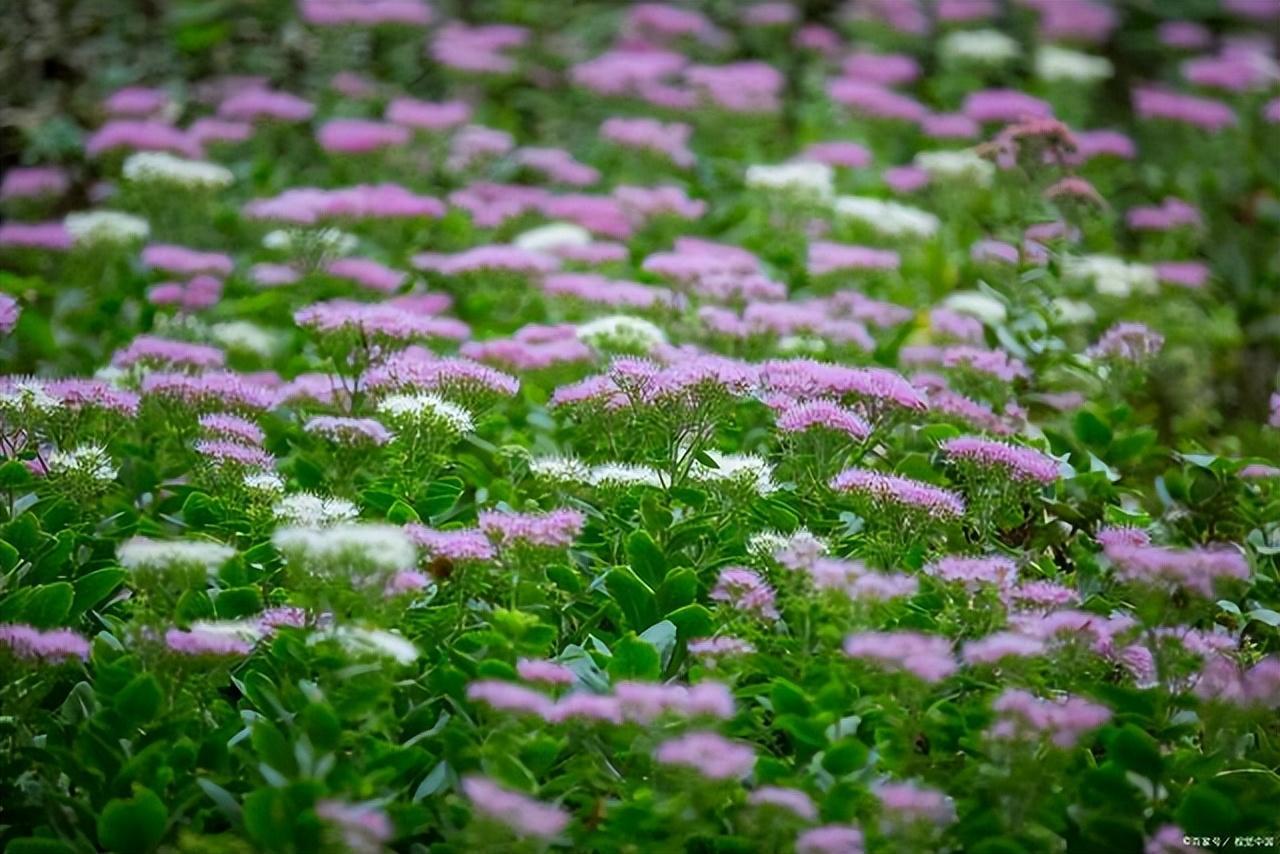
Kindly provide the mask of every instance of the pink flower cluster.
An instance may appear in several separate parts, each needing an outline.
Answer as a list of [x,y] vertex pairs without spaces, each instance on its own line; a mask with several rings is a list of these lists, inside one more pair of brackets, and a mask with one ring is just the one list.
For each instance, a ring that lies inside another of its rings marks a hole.
[[1005,741],[1022,741],[1046,739],[1059,748],[1073,748],[1090,732],[1106,724],[1112,717],[1111,709],[1078,697],[1068,695],[1050,699],[1042,699],[1024,690],[1009,688],[996,698],[992,708],[998,717],[987,733],[994,739]]
[[940,448],[952,461],[965,461],[984,468],[996,469],[1015,481],[1048,484],[1055,482],[1059,476],[1059,465],[1056,460],[1034,449],[973,436],[961,436],[944,441]]
[[24,624],[0,624],[0,648],[7,649],[12,656],[23,660],[48,664],[63,663],[74,659],[87,660],[90,652],[89,642],[77,632],[66,629],[43,630]]
[[831,488],[839,492],[852,492],[877,502],[917,511],[938,519],[951,519],[963,516],[966,509],[963,498],[954,492],[903,476],[889,475],[867,469],[851,468],[842,472],[831,481]]
[[497,510],[481,511],[478,518],[478,527],[500,546],[509,547],[517,544],[553,548],[563,548],[571,546],[580,533],[585,522],[585,517],[581,512],[567,508],[560,508],[543,513],[521,513]]
[[895,631],[881,632],[869,631],[849,635],[844,642],[844,652],[849,657],[873,662],[887,669],[907,672],[926,682],[931,683],[941,681],[956,671],[957,664],[952,652],[951,643],[945,636],[927,635],[909,631]]

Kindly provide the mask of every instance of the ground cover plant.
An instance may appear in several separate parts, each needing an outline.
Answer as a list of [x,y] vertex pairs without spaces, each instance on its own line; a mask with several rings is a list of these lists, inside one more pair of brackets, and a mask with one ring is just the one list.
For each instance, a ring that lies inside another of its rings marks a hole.
[[1280,841],[1280,394],[1280,85],[1278,0],[854,0],[848,3],[571,3],[548,0],[185,0],[163,3],[32,3],[6,14],[0,296],[0,838],[9,854],[72,852],[913,852],[1159,854],[1272,847]]

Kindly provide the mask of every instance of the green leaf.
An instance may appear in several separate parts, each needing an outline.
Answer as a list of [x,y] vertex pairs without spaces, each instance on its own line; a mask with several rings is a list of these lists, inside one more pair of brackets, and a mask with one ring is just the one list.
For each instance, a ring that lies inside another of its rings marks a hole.
[[288,740],[274,725],[260,717],[254,724],[251,737],[251,742],[260,759],[271,768],[287,776],[294,774],[297,770],[295,756],[292,746]]
[[74,854],[74,849],[57,839],[32,837],[28,838],[11,840],[4,849],[5,854]]
[[278,851],[287,850],[290,846],[295,814],[284,793],[278,789],[265,788],[252,792],[243,801],[243,817],[247,834],[264,849],[270,851]]
[[48,628],[60,626],[70,613],[74,599],[74,590],[71,584],[64,581],[32,588],[23,610],[25,621],[38,628]]
[[340,742],[342,731],[341,722],[331,707],[324,703],[312,703],[304,708],[300,716],[300,724],[313,745],[320,750],[331,750],[337,747]]
[[1111,429],[1099,416],[1089,409],[1080,409],[1076,414],[1073,421],[1073,429],[1076,436],[1084,445],[1096,448],[1106,448],[1112,440],[1113,435]]
[[154,719],[160,709],[163,697],[159,683],[151,673],[143,673],[136,676],[115,696],[113,705],[117,712],[135,727],[141,727]]
[[76,580],[74,586],[74,597],[71,608],[71,616],[79,616],[103,602],[122,584],[128,573],[124,569],[113,567],[108,567],[85,574]]
[[240,587],[219,591],[214,602],[214,609],[216,616],[220,619],[232,620],[258,613],[262,610],[263,604],[262,598],[258,589],[254,587]]
[[420,512],[429,518],[440,516],[452,509],[463,492],[465,484],[458,477],[446,477],[434,481],[428,485],[420,505]]
[[698,588],[698,579],[696,573],[686,567],[680,567],[669,572],[657,591],[658,604],[663,612],[668,612],[692,603],[696,600]]
[[660,618],[656,597],[652,589],[627,567],[617,567],[609,572],[605,580],[606,588],[622,610],[631,628],[640,630],[653,624]]
[[674,651],[677,638],[677,630],[674,624],[668,620],[664,620],[646,629],[640,636],[641,639],[653,645],[659,653],[661,661],[661,668],[665,671],[670,663]]
[[788,680],[781,678],[776,678],[772,683],[770,690],[770,698],[775,714],[793,714],[801,716],[809,715],[811,708],[811,703],[801,688]]
[[7,572],[15,567],[18,563],[20,559],[20,554],[14,546],[6,541],[0,539],[0,571]]
[[1108,753],[1111,759],[1124,768],[1152,780],[1158,780],[1162,774],[1163,762],[1158,742],[1144,730],[1132,724],[1127,724],[1114,732],[1107,743]]
[[626,552],[633,571],[651,587],[657,587],[663,581],[667,571],[666,557],[647,531],[637,529],[628,536],[626,542]]
[[655,681],[661,676],[661,663],[659,651],[654,645],[630,632],[612,647],[612,656],[608,664],[608,671],[613,682],[624,680]]
[[1280,627],[1280,613],[1270,609],[1262,608],[1249,611],[1246,616],[1249,620],[1261,622],[1273,628]]
[[15,490],[32,481],[33,477],[28,467],[18,460],[9,460],[0,465],[0,488]]
[[1232,799],[1203,782],[1192,787],[1186,792],[1176,812],[1177,823],[1185,833],[1192,835],[1206,835],[1229,834],[1233,832],[1239,817],[1239,813]]
[[393,524],[402,525],[408,523],[421,521],[420,517],[416,510],[404,501],[397,499],[387,511],[387,520]]
[[847,738],[825,751],[821,763],[823,768],[833,775],[839,777],[861,769],[865,767],[869,753],[869,748],[862,742],[855,738]]
[[693,603],[666,614],[666,619],[673,623],[677,628],[680,639],[687,643],[690,639],[709,636],[714,630],[714,621],[710,612],[702,604]]
[[134,796],[128,800],[114,799],[108,802],[97,822],[98,842],[107,850],[123,854],[148,854],[156,849],[164,836],[169,815],[166,807],[159,797],[147,788],[138,786],[135,790]]

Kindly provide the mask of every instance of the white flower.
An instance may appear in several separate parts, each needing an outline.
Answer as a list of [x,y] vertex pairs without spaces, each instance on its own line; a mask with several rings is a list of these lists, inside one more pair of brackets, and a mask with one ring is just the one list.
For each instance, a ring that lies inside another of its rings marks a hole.
[[773,479],[773,469],[764,458],[753,454],[724,454],[709,450],[707,454],[716,464],[716,468],[698,464],[691,469],[689,475],[693,480],[705,483],[738,484],[743,485],[762,496],[773,492],[777,489]]
[[469,411],[463,407],[432,393],[418,393],[414,394],[394,394],[383,398],[378,405],[378,412],[386,416],[389,421],[404,423],[419,423],[423,422],[435,424],[456,435],[472,432],[475,428],[473,419]]
[[251,491],[264,493],[268,495],[276,495],[284,492],[285,484],[282,478],[273,472],[255,471],[245,475],[243,482],[244,487]]
[[210,329],[210,334],[213,339],[228,349],[250,353],[265,358],[271,357],[278,349],[279,339],[275,333],[249,321],[231,321],[214,324]]
[[936,179],[960,179],[972,182],[980,186],[989,186],[995,173],[995,167],[993,163],[977,154],[973,149],[932,151],[920,152],[915,155],[914,164]]
[[227,637],[254,643],[261,639],[264,633],[261,624],[258,620],[218,620],[216,621],[194,621],[191,626],[191,631],[212,635]]
[[778,191],[827,202],[834,196],[834,180],[832,167],[824,163],[810,162],[795,162],[772,165],[760,164],[749,166],[745,175],[745,185],[752,189]]
[[341,626],[325,632],[313,634],[309,640],[310,644],[325,639],[334,639],[352,655],[374,655],[390,658],[404,665],[410,664],[417,660],[420,654],[416,646],[400,634],[383,630]]
[[118,475],[118,471],[112,459],[102,446],[81,446],[68,451],[58,450],[51,453],[47,462],[48,468],[51,473],[60,475],[77,474],[104,484],[113,482]]
[[590,470],[586,464],[576,458],[567,456],[543,456],[530,458],[528,466],[531,474],[538,478],[549,481],[561,483],[589,483],[591,479]]
[[126,180],[137,183],[162,183],[189,189],[220,189],[233,184],[234,176],[230,170],[218,164],[206,161],[188,160],[163,152],[137,152],[127,158],[123,166],[123,175]]
[[588,230],[574,223],[562,222],[553,222],[526,231],[516,236],[512,243],[519,248],[536,252],[552,252],[559,248],[583,246],[592,243],[592,235]]
[[265,248],[285,252],[303,252],[310,254],[341,256],[350,255],[358,246],[358,239],[353,235],[335,228],[305,229],[276,229],[265,235],[262,242]]
[[942,303],[943,308],[974,317],[990,326],[998,326],[1007,319],[1007,310],[1004,304],[994,297],[978,291],[956,291],[947,296]]
[[954,62],[970,62],[995,65],[1002,64],[1019,56],[1021,51],[1017,41],[1004,33],[994,29],[955,30],[942,38],[938,45],[939,54],[946,60]]
[[629,315],[611,315],[590,321],[577,327],[577,337],[599,350],[648,353],[654,348],[666,342],[666,336],[662,329],[649,321]]
[[1035,72],[1040,78],[1051,81],[1067,81],[1085,83],[1091,83],[1111,78],[1114,68],[1107,58],[1050,45],[1044,45],[1038,49],[1035,59]]
[[120,245],[143,241],[149,236],[150,228],[146,220],[132,215],[110,210],[97,210],[68,214],[64,219],[64,226],[76,244],[85,246],[102,245]]
[[615,487],[625,487],[640,485],[658,488],[662,486],[661,476],[657,470],[648,466],[615,462],[594,465],[590,472],[590,481],[594,486]]
[[273,545],[292,559],[306,564],[309,570],[325,572],[345,572],[355,568],[389,573],[413,567],[417,558],[416,547],[401,528],[392,525],[373,523],[344,523],[327,528],[301,527],[286,527],[277,529],[272,536]]
[[1145,264],[1127,262],[1117,257],[1104,255],[1088,255],[1079,257],[1066,257],[1063,262],[1064,272],[1068,278],[1092,283],[1097,293],[1110,296],[1125,297],[1133,293],[1152,294],[1158,290],[1158,277],[1153,267]]
[[202,568],[211,573],[236,554],[235,549],[217,542],[198,540],[154,540],[142,537],[135,537],[119,545],[117,557],[121,565],[130,570],[162,570],[182,567],[191,568]]
[[1062,323],[1073,325],[1092,322],[1096,317],[1096,311],[1089,303],[1064,297],[1057,297],[1052,300],[1050,305],[1053,315]]
[[300,492],[284,496],[273,508],[273,515],[280,522],[308,528],[320,528],[355,520],[359,512],[355,504],[345,499],[333,497],[326,497],[307,492]]
[[815,558],[828,553],[829,549],[827,543],[803,527],[790,534],[785,534],[775,531],[764,531],[751,536],[746,543],[748,553],[758,558],[772,558],[780,552],[787,551]]
[[17,413],[23,412],[47,417],[61,409],[63,405],[61,400],[49,394],[43,383],[33,378],[24,378],[15,382],[7,389],[0,391],[0,411]]
[[776,345],[778,352],[784,354],[806,354],[819,355],[827,351],[828,345],[826,341],[821,338],[809,335],[788,335],[779,339]]
[[835,211],[838,216],[860,221],[882,234],[890,236],[915,236],[925,238],[933,236],[940,226],[940,220],[934,215],[926,211],[896,202],[862,196],[840,196],[835,203]]

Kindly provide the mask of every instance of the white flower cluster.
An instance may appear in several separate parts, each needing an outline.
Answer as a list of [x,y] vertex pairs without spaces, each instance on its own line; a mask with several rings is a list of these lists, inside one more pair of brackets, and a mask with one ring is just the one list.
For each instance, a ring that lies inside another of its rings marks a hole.
[[123,178],[134,183],[164,184],[174,187],[199,190],[220,189],[231,185],[235,179],[233,173],[225,167],[212,162],[184,159],[165,152],[138,152],[129,156],[123,164]]
[[69,214],[64,219],[63,224],[75,243],[82,246],[113,245],[125,245],[145,240],[150,235],[150,226],[146,220],[129,214],[110,210],[96,210]]
[[926,172],[934,179],[970,181],[982,187],[989,186],[995,174],[995,167],[992,162],[982,157],[972,149],[927,151],[916,154],[914,164]]
[[47,417],[60,410],[63,405],[61,401],[48,393],[43,383],[33,378],[16,381],[8,388],[0,392],[0,411],[11,414],[22,413]]
[[1107,58],[1051,45],[1043,45],[1037,52],[1035,59],[1035,72],[1038,77],[1050,81],[1065,81],[1081,83],[1092,83],[1110,78],[1114,71],[1112,64]]
[[514,238],[513,245],[521,249],[537,252],[550,252],[565,247],[583,246],[592,243],[592,235],[588,230],[574,223],[562,222],[552,222],[523,232]]
[[419,656],[419,651],[413,643],[399,634],[385,630],[346,626],[338,626],[325,631],[312,634],[308,640],[309,645],[326,640],[336,641],[347,652],[353,655],[373,656],[389,658],[403,665],[412,664]]
[[285,482],[279,475],[273,472],[261,471],[251,471],[244,476],[243,484],[247,490],[270,496],[282,494],[285,489]]
[[635,485],[649,486],[657,488],[662,487],[662,478],[657,470],[643,465],[613,462],[589,466],[576,458],[563,456],[532,457],[529,463],[530,472],[536,477],[553,483],[590,485],[594,487],[625,488]]
[[285,524],[308,528],[322,528],[355,520],[359,512],[355,504],[343,498],[321,496],[310,492],[300,492],[284,496],[273,506],[273,514],[277,521]]
[[303,229],[276,229],[265,235],[262,242],[264,248],[284,252],[331,256],[343,256],[351,254],[358,246],[358,239],[353,235],[335,228]]
[[993,29],[955,30],[942,38],[938,45],[939,54],[945,61],[999,65],[1017,58],[1022,53],[1018,42],[1004,33]]
[[461,406],[432,393],[394,394],[383,398],[378,404],[377,411],[395,424],[426,424],[435,425],[454,435],[460,435],[474,431],[474,421],[469,411]]
[[198,540],[154,540],[143,537],[135,537],[122,543],[118,550],[117,558],[120,564],[129,570],[165,570],[183,568],[199,568],[211,573],[236,554],[235,549],[217,542]]
[[974,317],[989,326],[998,326],[1006,321],[1008,314],[1005,304],[990,294],[974,290],[954,291],[944,299],[942,306],[949,310]]
[[326,528],[304,527],[286,527],[277,529],[272,536],[273,545],[291,559],[306,565],[308,570],[325,574],[356,570],[390,573],[411,568],[415,565],[417,557],[415,546],[403,530],[393,525],[373,523],[344,523]]
[[270,358],[277,350],[280,342],[278,336],[272,331],[248,321],[229,321],[212,325],[209,331],[212,338],[227,349],[251,354],[264,358]]
[[888,236],[912,236],[924,238],[932,237],[941,225],[937,216],[924,210],[896,202],[869,197],[855,196],[840,196],[835,203],[835,211],[838,216],[866,224],[881,234]]
[[1118,257],[1103,255],[1087,255],[1078,257],[1068,257],[1063,260],[1064,271],[1068,278],[1092,283],[1097,293],[1110,296],[1126,297],[1134,293],[1143,294],[1154,294],[1158,289],[1158,279],[1155,269],[1149,265],[1135,262],[1128,262]]
[[749,166],[745,174],[745,184],[750,189],[780,192],[821,202],[830,202],[834,195],[834,179],[832,167],[824,163],[810,162],[795,162],[772,165],[760,164]]
[[729,454],[710,451],[706,454],[715,462],[715,467],[697,464],[688,472],[691,479],[699,483],[743,486],[762,497],[775,491],[777,487],[773,479],[773,468],[763,457],[753,454]]
[[648,353],[667,341],[665,332],[652,322],[634,316],[618,314],[597,318],[577,326],[577,337],[598,350],[628,353]]
[[771,559],[780,552],[789,551],[816,556],[826,555],[830,548],[824,540],[802,527],[790,534],[784,534],[775,530],[762,531],[750,537],[746,543],[747,552],[758,559]]
[[82,477],[100,484],[112,483],[119,474],[113,460],[102,446],[81,446],[70,450],[56,450],[49,455],[47,462],[49,473],[57,475],[72,475]]

